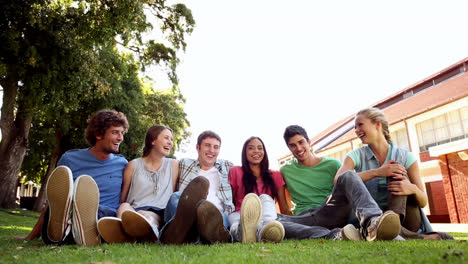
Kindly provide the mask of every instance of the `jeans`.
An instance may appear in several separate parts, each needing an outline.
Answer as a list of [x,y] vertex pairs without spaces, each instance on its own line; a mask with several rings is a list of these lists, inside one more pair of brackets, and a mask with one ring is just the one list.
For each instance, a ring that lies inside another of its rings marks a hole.
[[353,171],[347,171],[339,177],[333,189],[332,193],[324,204],[317,208],[310,209],[297,216],[278,215],[277,220],[281,222],[285,229],[285,237],[301,239],[304,238],[311,238],[328,237],[333,233],[335,228],[340,228],[346,225],[348,221],[348,216],[351,211],[354,212],[362,227],[366,227],[368,222],[372,217],[381,215],[382,211],[369,193],[361,178]]
[[98,213],[98,219],[102,218],[103,217],[115,217],[117,214],[117,209],[113,208],[111,208],[104,206],[99,206]]

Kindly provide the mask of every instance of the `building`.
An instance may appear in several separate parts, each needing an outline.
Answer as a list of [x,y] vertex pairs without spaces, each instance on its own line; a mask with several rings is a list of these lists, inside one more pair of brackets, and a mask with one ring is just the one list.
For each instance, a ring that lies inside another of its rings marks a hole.
[[[459,62],[403,90],[372,105],[382,110],[389,121],[391,136],[394,143],[411,151],[419,158],[420,172],[429,201],[428,206],[424,209],[432,222],[468,223],[468,58]],[[351,113],[348,117],[334,124],[311,139],[311,144],[317,155],[333,157],[342,161],[348,152],[363,145],[353,131],[355,113]],[[292,158],[291,154],[279,159],[280,166]]]

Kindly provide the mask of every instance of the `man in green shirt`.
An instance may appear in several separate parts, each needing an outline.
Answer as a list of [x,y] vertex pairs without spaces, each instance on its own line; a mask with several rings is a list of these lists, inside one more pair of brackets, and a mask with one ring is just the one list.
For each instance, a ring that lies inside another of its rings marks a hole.
[[[359,176],[350,172],[346,172],[338,178],[337,184],[333,186],[333,179],[341,164],[336,159],[317,157],[312,153],[308,136],[304,128],[296,125],[286,127],[284,134],[284,139],[288,147],[296,159],[290,164],[283,166],[281,170],[292,200],[296,205],[294,212],[295,216],[278,215],[278,220],[285,226],[285,238],[316,238],[320,234],[326,234],[322,237],[330,237],[322,228],[330,229],[331,234],[337,228],[343,228],[347,223],[349,214],[353,210],[360,222],[363,237],[369,241],[378,240],[392,240],[400,233],[400,223],[398,215],[391,211],[383,213],[369,193]],[[352,230],[349,225],[341,230],[341,235],[345,238],[354,240],[351,233],[345,233]]]

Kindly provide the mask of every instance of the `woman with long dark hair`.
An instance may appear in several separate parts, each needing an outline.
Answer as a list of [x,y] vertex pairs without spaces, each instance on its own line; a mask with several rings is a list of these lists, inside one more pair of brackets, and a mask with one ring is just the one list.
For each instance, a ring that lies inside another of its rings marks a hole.
[[276,200],[282,213],[292,215],[285,197],[285,184],[282,176],[279,171],[274,171],[269,169],[268,155],[263,142],[259,137],[251,137],[244,143],[242,151],[242,166],[235,166],[230,170],[229,177],[229,181],[232,187],[233,197],[236,209],[229,217],[231,225],[230,231],[235,241],[249,242],[262,241],[280,242],[284,237],[284,229],[281,223],[275,220],[276,216],[276,209],[275,202]]

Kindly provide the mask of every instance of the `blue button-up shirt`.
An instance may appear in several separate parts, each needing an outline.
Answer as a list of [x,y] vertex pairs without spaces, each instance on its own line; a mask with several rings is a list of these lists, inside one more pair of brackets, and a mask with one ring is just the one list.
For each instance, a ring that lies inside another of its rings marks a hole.
[[[379,168],[381,167],[379,161],[370,147],[366,145],[347,154],[353,161],[355,165],[355,170],[357,173]],[[381,208],[386,209],[388,205],[387,200],[388,192],[387,181],[387,177],[376,177],[372,179],[364,182],[370,194],[374,198]],[[395,146],[391,143],[389,143],[389,148],[385,162],[392,160],[404,166],[406,170],[417,160],[412,153],[405,149]]]

